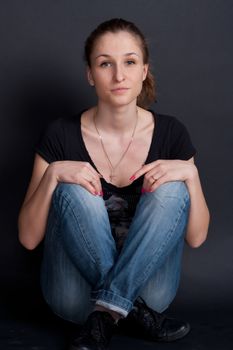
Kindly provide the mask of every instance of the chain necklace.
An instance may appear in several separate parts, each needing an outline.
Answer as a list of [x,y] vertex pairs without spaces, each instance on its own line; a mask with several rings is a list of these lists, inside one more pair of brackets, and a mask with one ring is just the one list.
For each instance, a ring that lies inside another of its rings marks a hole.
[[129,142],[125,150],[117,163],[113,166],[113,165],[104,146],[103,139],[97,127],[96,122],[96,112],[94,115],[93,120],[95,128],[99,137],[102,148],[106,158],[107,159],[110,170],[110,175],[109,175],[111,183],[113,179],[113,178],[117,177],[114,174],[114,173],[116,169],[119,165],[125,156],[134,138],[135,133],[138,121],[138,110],[136,110],[137,117],[132,134]]

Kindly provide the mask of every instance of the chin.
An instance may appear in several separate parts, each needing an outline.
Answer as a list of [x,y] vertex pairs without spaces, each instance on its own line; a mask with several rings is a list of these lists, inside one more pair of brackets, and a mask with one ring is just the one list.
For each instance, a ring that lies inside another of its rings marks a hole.
[[112,99],[112,98],[107,101],[104,102],[106,102],[110,105],[114,107],[121,107],[129,105],[133,103],[134,103],[136,104],[137,100],[137,96],[131,97],[131,98],[124,96],[122,96],[119,98],[120,97],[116,98]]
[[112,107],[118,108],[123,107],[124,107],[134,104],[136,105],[136,100],[132,100],[134,101],[123,102],[119,103],[121,102],[115,103],[117,102],[113,103],[108,104]]

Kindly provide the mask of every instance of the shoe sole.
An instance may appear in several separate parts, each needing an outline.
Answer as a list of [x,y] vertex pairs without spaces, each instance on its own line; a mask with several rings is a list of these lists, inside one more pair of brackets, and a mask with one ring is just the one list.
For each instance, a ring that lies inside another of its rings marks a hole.
[[[184,337],[190,332],[191,328],[189,323],[187,323],[184,329],[183,329],[172,336],[160,338],[156,338],[150,337],[147,335],[142,336],[144,335],[135,334],[133,330],[127,331],[123,329],[119,330],[118,333],[118,334],[138,339],[142,339],[153,342],[158,342],[163,343],[176,341],[183,338]],[[75,348],[74,350],[76,350]]]
[[169,337],[152,339],[153,340],[159,342],[172,342],[183,338],[184,337],[190,332],[191,328],[189,324],[187,322],[185,329],[184,329],[179,332],[178,332],[172,336]]

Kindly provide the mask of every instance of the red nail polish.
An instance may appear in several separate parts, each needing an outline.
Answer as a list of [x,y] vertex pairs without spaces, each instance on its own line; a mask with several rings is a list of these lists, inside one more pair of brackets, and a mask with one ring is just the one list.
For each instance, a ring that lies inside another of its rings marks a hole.
[[131,180],[131,181],[135,180],[136,177],[134,175],[132,176],[131,176],[129,180]]
[[141,190],[142,195],[143,194],[147,192],[146,191],[143,187]]

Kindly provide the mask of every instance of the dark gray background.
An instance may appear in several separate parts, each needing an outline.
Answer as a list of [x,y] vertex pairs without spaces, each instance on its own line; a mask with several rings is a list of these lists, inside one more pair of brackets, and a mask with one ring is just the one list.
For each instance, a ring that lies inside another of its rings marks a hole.
[[138,1],[134,0],[114,1],[42,0],[38,1],[28,0],[1,0],[0,5],[0,107],[1,221],[0,271],[2,312],[6,315],[17,310],[16,304],[26,307],[35,307],[35,299],[40,305],[41,299],[39,288],[39,267],[41,247],[29,253],[17,242],[17,216],[30,178],[33,161],[33,148],[43,127],[51,120],[58,117],[72,114],[95,103],[95,98],[86,81],[84,64],[82,58],[84,40],[93,28],[102,21],[114,17],[122,17],[135,22],[148,38],[153,68],[158,84],[158,103],[152,107],[157,111],[177,116],[187,127],[198,152],[196,159],[204,190],[211,214],[211,222],[208,239],[198,250],[185,247],[181,284],[175,303],[202,311],[202,307],[232,309],[233,278],[232,253],[233,246],[232,227],[232,217],[233,173],[232,158],[233,140],[232,136],[233,124],[232,112],[233,30],[233,4],[231,0],[180,0]]

